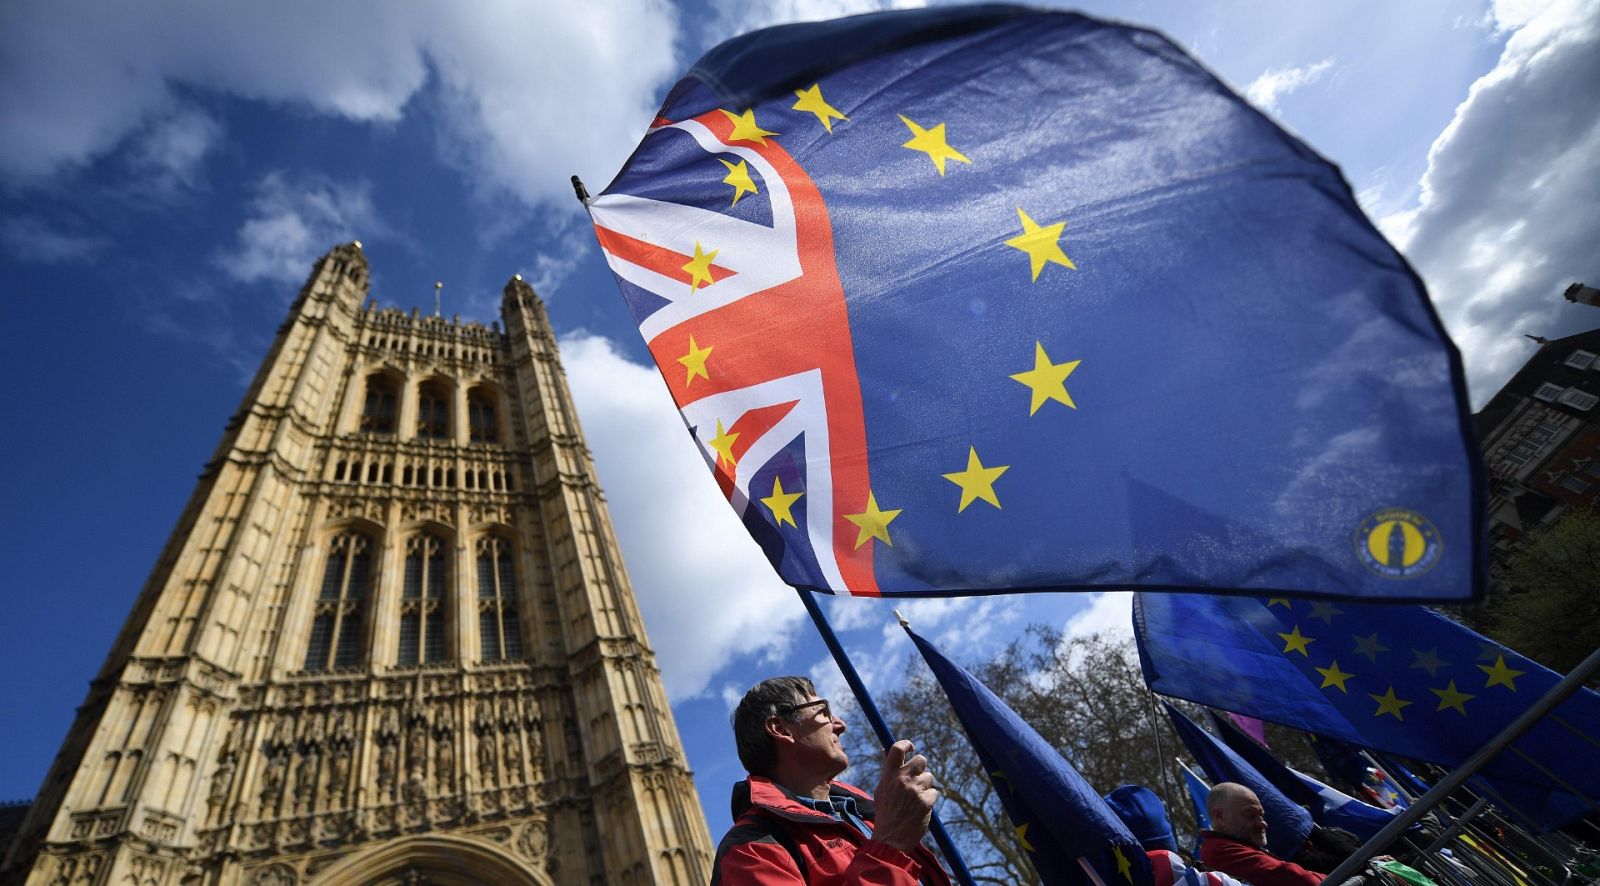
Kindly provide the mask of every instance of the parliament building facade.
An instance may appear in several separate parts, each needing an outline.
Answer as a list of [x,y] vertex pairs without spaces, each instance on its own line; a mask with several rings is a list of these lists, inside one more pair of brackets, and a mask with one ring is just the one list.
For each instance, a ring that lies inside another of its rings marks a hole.
[[374,307],[360,243],[338,246],[317,263],[134,605],[39,792],[8,845],[0,839],[0,884],[133,886],[349,884],[698,884],[708,882],[712,843],[571,399],[545,309],[529,285],[516,277],[503,290],[503,330]]

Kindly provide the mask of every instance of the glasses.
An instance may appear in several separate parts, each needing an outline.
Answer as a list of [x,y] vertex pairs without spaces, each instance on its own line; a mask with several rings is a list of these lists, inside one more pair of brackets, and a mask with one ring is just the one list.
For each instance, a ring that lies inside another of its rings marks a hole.
[[812,701],[797,704],[781,706],[777,709],[779,714],[784,715],[792,714],[806,709],[815,707],[819,708],[819,712],[824,719],[831,721],[833,717],[828,700],[819,698]]

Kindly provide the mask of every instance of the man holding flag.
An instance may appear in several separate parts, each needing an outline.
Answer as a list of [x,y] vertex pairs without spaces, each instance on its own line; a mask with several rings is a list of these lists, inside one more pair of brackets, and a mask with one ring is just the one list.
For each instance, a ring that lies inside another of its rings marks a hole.
[[1212,827],[1202,833],[1201,859],[1208,868],[1226,873],[1259,886],[1319,886],[1325,875],[1271,855],[1266,848],[1267,823],[1262,804],[1253,791],[1243,785],[1224,781],[1211,788],[1207,805]]
[[735,786],[732,799],[735,824],[719,844],[713,871],[713,885],[860,883],[946,886],[951,882],[932,853],[921,845],[937,795],[926,761],[907,740],[898,741],[888,749],[874,796],[834,779],[849,763],[839,737],[847,728],[825,699],[818,698],[810,681],[802,677],[773,677],[747,691],[732,718],[738,754],[751,777]]

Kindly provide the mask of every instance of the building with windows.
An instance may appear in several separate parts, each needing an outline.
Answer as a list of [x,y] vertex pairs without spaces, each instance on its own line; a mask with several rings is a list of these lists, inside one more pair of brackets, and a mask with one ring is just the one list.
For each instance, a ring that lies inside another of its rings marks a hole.
[[1489,478],[1489,533],[1492,581],[1498,578],[1505,556],[1519,546],[1529,532],[1553,522],[1570,507],[1595,507],[1600,501],[1600,328],[1556,340],[1538,340],[1540,348],[1475,417]]
[[30,884],[539,884],[707,883],[712,844],[567,387],[544,306],[520,277],[506,284],[502,305],[504,329],[374,308],[360,244],[336,247],[318,262],[198,484],[34,801],[0,860],[0,882]]

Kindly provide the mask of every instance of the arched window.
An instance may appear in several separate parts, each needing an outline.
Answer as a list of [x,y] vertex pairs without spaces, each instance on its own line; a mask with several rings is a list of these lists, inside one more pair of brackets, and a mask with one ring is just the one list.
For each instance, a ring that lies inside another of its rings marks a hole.
[[409,665],[442,661],[445,656],[446,620],[445,593],[447,574],[445,546],[438,537],[429,534],[417,534],[407,541],[399,636],[398,665]]
[[372,375],[367,378],[364,402],[360,425],[360,430],[364,433],[379,434],[394,434],[396,425],[396,406],[397,402],[396,387],[390,379],[380,375]]
[[363,626],[366,602],[370,595],[373,572],[371,568],[371,542],[366,536],[355,532],[345,532],[333,540],[325,567],[321,591],[316,603],[305,663],[306,671],[326,671],[353,666],[361,662]]
[[429,439],[448,439],[450,434],[449,407],[449,394],[443,385],[433,382],[422,384],[418,391],[417,437]]
[[479,540],[477,547],[477,576],[481,650],[481,660],[496,661],[522,658],[522,643],[517,608],[515,570],[509,541],[489,535]]
[[497,415],[492,394],[483,388],[477,388],[469,391],[468,400],[470,442],[491,443],[498,441]]

